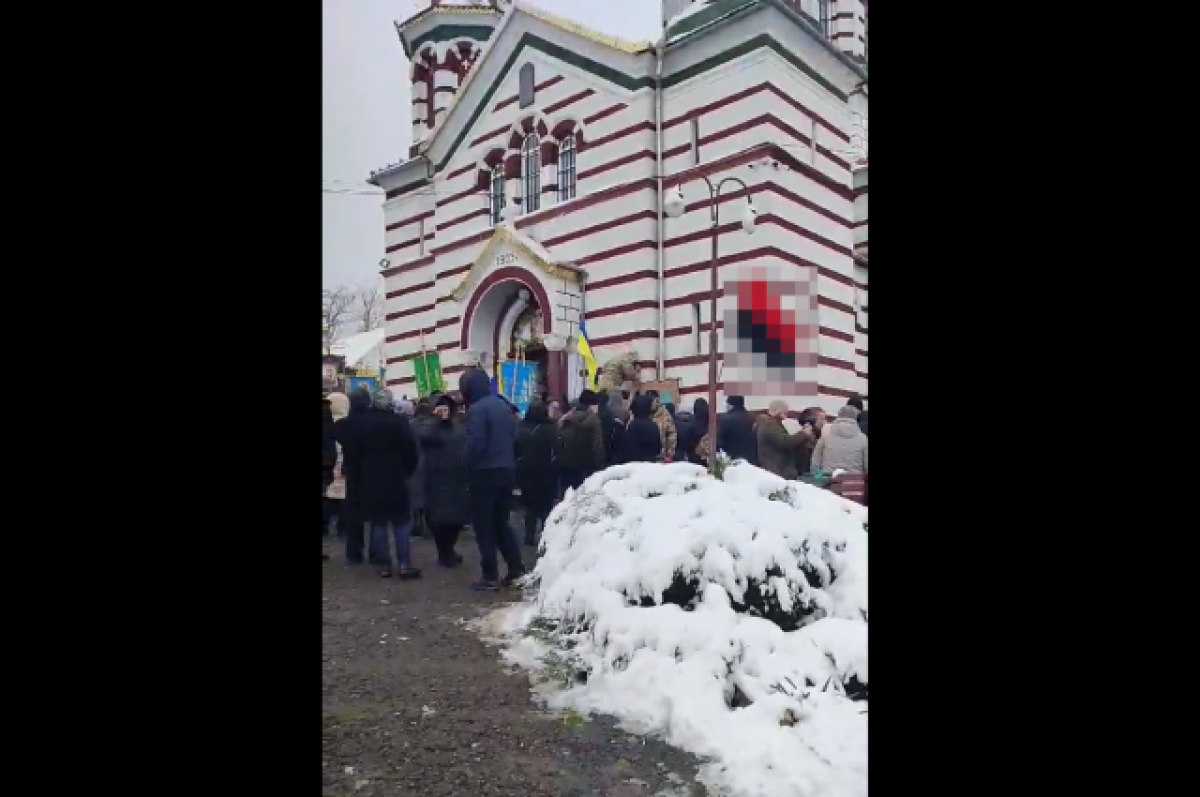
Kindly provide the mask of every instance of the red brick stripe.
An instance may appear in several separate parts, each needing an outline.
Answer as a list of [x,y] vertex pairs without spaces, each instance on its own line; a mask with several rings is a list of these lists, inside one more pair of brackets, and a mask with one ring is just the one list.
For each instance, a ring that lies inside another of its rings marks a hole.
[[584,118],[584,124],[588,125],[626,109],[628,106],[622,102],[602,110],[589,116]]
[[550,115],[580,100],[588,98],[596,93],[594,90],[589,88],[556,102],[544,107],[543,112],[544,115]]
[[435,212],[431,210],[417,214],[417,215],[386,225],[385,231],[390,231],[406,225],[417,222],[423,219],[432,218]]
[[390,267],[381,271],[382,277],[387,278],[411,271],[434,262],[434,254],[429,254],[413,260],[396,266]]
[[[535,85],[535,93],[546,89],[560,82],[564,79],[562,75],[557,75]],[[515,94],[493,105],[493,112],[497,112],[511,104],[517,102],[519,98],[519,94]]]

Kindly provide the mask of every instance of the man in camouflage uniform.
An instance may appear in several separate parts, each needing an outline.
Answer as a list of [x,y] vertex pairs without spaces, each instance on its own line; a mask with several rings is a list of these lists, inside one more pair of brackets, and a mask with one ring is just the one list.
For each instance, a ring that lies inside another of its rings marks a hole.
[[657,391],[648,391],[652,399],[652,409],[651,420],[658,426],[663,442],[663,447],[660,461],[665,462],[673,461],[678,441],[677,432],[674,421],[667,409],[663,406]]

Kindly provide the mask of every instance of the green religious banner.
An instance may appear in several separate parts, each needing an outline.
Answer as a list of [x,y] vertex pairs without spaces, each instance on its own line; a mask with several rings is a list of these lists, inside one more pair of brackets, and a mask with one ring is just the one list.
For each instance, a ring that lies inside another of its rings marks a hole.
[[435,392],[441,392],[445,390],[443,378],[438,351],[416,356],[413,361],[414,373],[418,397],[426,397]]

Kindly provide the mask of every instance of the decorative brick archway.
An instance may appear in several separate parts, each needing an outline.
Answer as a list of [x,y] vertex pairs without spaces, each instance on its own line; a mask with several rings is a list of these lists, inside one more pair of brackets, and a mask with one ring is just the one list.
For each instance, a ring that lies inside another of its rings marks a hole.
[[[485,276],[474,289],[461,316],[459,348],[464,351],[472,349],[471,342],[473,338],[486,340],[491,345],[493,357],[497,356],[497,344],[498,326],[511,304],[511,299],[503,300],[487,318],[477,317],[481,303],[498,288],[505,285],[512,285],[529,290],[542,313],[543,335],[549,335],[553,330],[553,306],[548,292],[537,275],[526,269],[514,266],[505,266]],[[554,395],[564,395],[566,391],[566,358],[564,352],[548,352],[546,377],[550,392]],[[476,330],[475,325],[481,323],[487,326],[483,329]]]

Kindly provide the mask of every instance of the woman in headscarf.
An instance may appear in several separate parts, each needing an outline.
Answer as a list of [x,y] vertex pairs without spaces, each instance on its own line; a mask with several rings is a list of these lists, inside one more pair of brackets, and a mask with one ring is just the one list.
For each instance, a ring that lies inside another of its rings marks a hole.
[[439,564],[445,567],[453,567],[462,563],[463,558],[454,550],[461,528],[470,521],[471,507],[468,492],[468,467],[465,430],[454,400],[448,395],[442,395],[437,400],[430,416],[414,418],[413,428],[420,446],[425,469],[423,502],[425,507],[425,519],[437,547]]
[[524,512],[524,545],[537,546],[539,530],[543,529],[556,497],[557,482],[553,459],[557,433],[556,424],[550,420],[547,406],[539,401],[529,406],[524,419],[518,424],[516,442],[516,476]]

